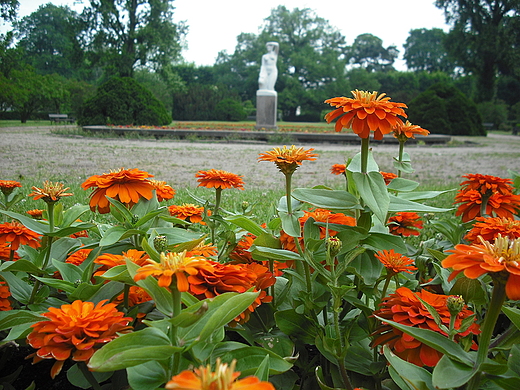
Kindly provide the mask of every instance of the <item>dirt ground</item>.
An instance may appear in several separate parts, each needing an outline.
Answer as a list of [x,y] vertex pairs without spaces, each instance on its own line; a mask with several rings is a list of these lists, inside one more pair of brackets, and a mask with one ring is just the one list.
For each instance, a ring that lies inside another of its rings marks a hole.
[[[20,180],[25,177],[54,181],[83,180],[92,175],[99,174],[122,167],[129,169],[136,168],[152,173],[157,180],[165,180],[175,188],[192,187],[196,185],[195,173],[199,170],[220,169],[242,175],[246,188],[269,188],[283,183],[283,178],[272,163],[257,161],[258,154],[280,145],[261,143],[237,143],[199,142],[143,139],[107,139],[57,135],[50,133],[54,126],[44,127],[0,127],[0,179]],[[429,185],[450,186],[458,184],[462,175],[469,173],[480,173],[509,178],[508,169],[520,172],[520,136],[490,134],[486,137],[453,137],[451,145],[408,145],[405,150],[410,154],[415,172],[403,176]],[[359,145],[315,144],[303,144],[305,148],[314,148],[319,157],[316,161],[305,161],[294,177],[295,187],[321,185],[338,186],[342,178],[330,174],[330,165],[343,162],[360,151]],[[373,144],[374,156],[382,171],[395,172],[391,162],[398,152],[397,145],[381,145]]]

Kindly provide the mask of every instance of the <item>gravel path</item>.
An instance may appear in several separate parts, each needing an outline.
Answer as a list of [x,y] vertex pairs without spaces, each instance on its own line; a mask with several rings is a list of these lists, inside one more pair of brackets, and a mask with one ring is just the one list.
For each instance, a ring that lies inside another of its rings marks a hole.
[[[260,143],[232,143],[123,139],[88,138],[76,136],[61,136],[50,133],[53,127],[0,127],[0,179],[19,179],[23,177],[34,177],[39,180],[67,181],[72,180],[84,180],[88,177],[122,167],[142,169],[154,175],[157,180],[165,180],[175,188],[191,187],[196,185],[194,174],[199,170],[220,169],[242,175],[247,188],[269,188],[283,183],[283,178],[272,163],[257,161],[258,154],[279,145]],[[410,154],[415,172],[403,176],[424,183],[446,187],[459,184],[461,175],[469,173],[480,173],[509,178],[508,169],[520,172],[520,136],[491,134],[487,137],[453,137],[452,145],[433,146],[411,145],[405,149]],[[321,184],[332,186],[338,185],[342,179],[329,173],[330,165],[337,163],[344,163],[345,159],[354,156],[359,150],[359,145],[305,144],[305,148],[313,148],[321,156],[315,161],[306,161],[294,176],[295,187],[311,186]],[[395,172],[392,166],[393,157],[398,153],[397,145],[379,145],[373,144],[373,153],[382,171]]]

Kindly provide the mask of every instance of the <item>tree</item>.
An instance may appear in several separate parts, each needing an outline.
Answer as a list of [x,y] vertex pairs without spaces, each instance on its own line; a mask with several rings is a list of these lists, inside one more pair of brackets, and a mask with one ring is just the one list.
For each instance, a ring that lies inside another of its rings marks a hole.
[[487,135],[482,125],[482,120],[477,108],[476,104],[469,99],[459,90],[450,83],[437,83],[432,86],[420,94],[409,103],[408,115],[410,122],[420,124],[423,128],[427,129],[433,134],[467,135],[472,136],[478,136]]
[[105,125],[109,123],[121,125],[140,125],[161,126],[171,124],[171,117],[167,112],[163,104],[153,96],[151,92],[131,78],[122,78],[114,77],[99,87],[95,95],[86,101],[83,107],[82,112],[78,120],[78,124],[82,126],[89,125]]
[[93,54],[92,59],[95,63],[100,63],[104,68],[107,76],[114,75],[125,77],[132,77],[135,67],[144,67],[156,70],[179,59],[181,48],[180,40],[185,31],[182,24],[177,25],[172,22],[173,12],[172,0],[90,0],[90,7],[86,8],[84,12],[88,16],[91,26],[90,32],[91,36],[90,49]]
[[0,0],[0,17],[6,21],[14,21],[16,17],[18,6],[19,8],[19,1],[17,0]]
[[352,64],[357,64],[364,68],[369,72],[376,71],[382,71],[393,70],[393,64],[398,56],[399,52],[395,46],[383,47],[381,39],[371,34],[360,34],[355,40],[352,46],[348,51],[349,61]]
[[25,123],[36,111],[46,108],[59,113],[62,104],[67,100],[68,92],[64,86],[63,81],[56,75],[40,75],[36,73],[29,67],[25,67],[21,69],[13,69],[10,73],[10,79],[0,74],[0,105],[12,108],[20,114],[21,123]]
[[407,68],[413,71],[421,71],[434,72],[439,71],[453,74],[455,67],[455,63],[449,58],[443,42],[447,34],[441,29],[437,28],[429,29],[422,28],[411,30],[404,46],[405,52],[403,57],[406,62]]
[[14,23],[14,28],[19,41],[17,46],[26,54],[25,61],[34,67],[39,74],[51,74],[55,73],[67,77],[84,78],[87,70],[85,63],[84,44],[82,38],[86,29],[86,24],[77,13],[65,6],[57,6],[50,3],[39,7],[35,12]]
[[449,53],[465,71],[474,74],[477,79],[476,101],[489,101],[494,99],[496,94],[496,79],[499,70],[508,73],[516,73],[518,67],[519,47],[520,39],[519,22],[520,0],[436,0],[436,6],[444,10],[447,23],[453,24],[446,41],[446,47]]

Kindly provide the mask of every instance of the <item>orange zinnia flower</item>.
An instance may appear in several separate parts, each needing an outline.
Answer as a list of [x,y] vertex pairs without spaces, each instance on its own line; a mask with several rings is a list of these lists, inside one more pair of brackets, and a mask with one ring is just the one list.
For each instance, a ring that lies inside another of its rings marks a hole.
[[18,182],[13,180],[0,180],[0,190],[3,194],[7,196],[11,194],[15,188],[20,187],[22,187],[21,183]]
[[265,381],[260,381],[260,379],[254,376],[250,376],[243,379],[237,380],[241,372],[235,372],[236,360],[232,361],[230,366],[225,363],[221,363],[220,357],[216,359],[214,373],[211,369],[210,365],[197,367],[192,371],[186,370],[177,375],[173,376],[171,380],[166,383],[165,388],[169,390],[275,390],[274,386],[270,383]]
[[28,245],[33,248],[38,248],[40,245],[40,238],[41,236],[37,233],[27,228],[23,225],[15,220],[10,223],[4,223],[0,224],[0,244],[5,243],[10,243],[10,249],[15,251],[22,245]]
[[120,201],[128,207],[131,207],[138,202],[141,197],[150,200],[153,196],[154,185],[147,179],[154,176],[146,172],[136,169],[126,170],[122,167],[121,169],[100,175],[95,175],[90,177],[81,185],[83,189],[93,188],[89,205],[92,211],[98,210],[99,213],[104,214],[110,212],[110,203],[106,198],[106,196]]
[[343,128],[351,128],[361,138],[368,138],[372,130],[374,133],[374,139],[381,140],[384,134],[389,134],[396,125],[403,122],[398,116],[407,116],[403,109],[408,107],[403,103],[390,102],[391,97],[386,97],[384,93],[379,95],[375,92],[360,91],[356,90],[351,92],[354,98],[338,97],[324,101],[337,109],[327,114],[325,118],[328,123],[341,116],[337,121],[335,127],[335,131],[338,132]]
[[78,266],[84,262],[88,257],[92,251],[92,249],[78,249],[78,250],[68,256],[65,261],[67,263],[73,264]]
[[[415,293],[405,287],[401,287],[388,297],[384,298],[379,309],[373,313],[378,316],[408,326],[432,330],[447,336],[440,328],[419,298],[431,305],[437,312],[442,324],[449,328],[451,316],[447,306],[448,295],[433,294],[425,290]],[[377,337],[372,341],[372,346],[383,345],[388,345],[393,352],[402,359],[419,366],[435,366],[442,357],[441,353],[417,340],[413,337],[398,330],[383,322],[373,334]],[[473,314],[466,306],[456,316],[454,327],[459,329],[463,320]],[[480,329],[474,321],[465,332],[456,334],[455,340],[473,334],[480,334]],[[473,348],[477,348],[474,343]]]
[[301,165],[304,160],[314,161],[319,154],[312,153],[313,148],[306,150],[302,147],[298,148],[294,145],[288,148],[285,144],[282,148],[276,147],[269,151],[259,154],[258,161],[273,161],[279,170],[286,175],[291,174]]
[[513,219],[518,210],[520,210],[520,195],[515,195],[512,180],[488,175],[474,174],[469,174],[462,177],[469,179],[461,183],[461,188],[456,195],[454,204],[460,204],[456,212],[456,216],[462,216],[462,221],[467,222],[481,215],[482,202],[486,204],[485,214],[493,217],[495,216]]
[[[152,300],[152,297],[142,288],[138,286],[130,286],[128,294],[128,302],[129,308]],[[124,299],[124,292],[118,296],[118,297],[113,300],[116,305],[123,303]]]
[[386,185],[387,185],[394,179],[398,177],[398,175],[391,173],[380,171],[381,176],[382,175]]
[[148,254],[144,251],[139,251],[135,249],[131,249],[119,255],[115,254],[105,253],[97,257],[94,261],[94,263],[103,265],[99,268],[98,268],[94,274],[95,276],[99,276],[103,274],[108,270],[113,267],[126,264],[126,260],[128,259],[141,267],[147,264],[149,258]]
[[441,264],[445,268],[451,268],[454,270],[448,280],[451,280],[460,273],[463,272],[465,276],[471,279],[475,279],[487,273],[498,283],[506,282],[506,294],[509,299],[514,300],[520,300],[520,238],[513,239],[502,237],[499,233],[493,244],[480,238],[480,244],[467,245],[463,244],[456,245],[454,249],[448,250],[451,254],[443,260]]
[[71,196],[74,194],[70,193],[65,193],[70,188],[64,188],[64,184],[58,182],[54,183],[49,181],[45,181],[43,188],[40,188],[33,186],[32,189],[34,191],[27,195],[35,200],[42,199],[47,203],[55,203],[59,201],[62,197]]
[[[184,203],[183,205],[174,205],[168,206],[168,210],[170,215],[183,220],[187,220],[191,223],[199,223],[205,226],[205,222],[203,221],[204,207],[192,204],[188,204]],[[211,210],[207,210],[208,216],[211,215]]]
[[197,180],[199,187],[214,188],[218,189],[237,188],[243,190],[243,185],[242,176],[221,170],[212,169],[207,171],[200,171],[195,175],[198,179]]
[[44,210],[40,209],[32,209],[34,210],[29,210],[25,212],[31,216],[31,217],[35,219],[40,220],[43,218],[43,214]]
[[9,288],[9,286],[4,281],[0,281],[0,311],[7,311],[12,310],[11,303],[9,299],[8,299],[11,295]]
[[45,359],[57,359],[51,370],[52,378],[59,374],[65,361],[70,357],[75,361],[81,361],[88,362],[95,351],[110,341],[118,337],[118,333],[128,333],[132,328],[128,325],[132,318],[124,317],[124,313],[117,311],[116,305],[105,300],[95,305],[91,302],[84,302],[77,300],[70,304],[64,304],[60,308],[50,307],[47,312],[42,315],[49,319],[32,324],[33,331],[27,336],[28,343],[38,351],[28,357],[33,357],[33,364]]
[[408,236],[415,235],[413,236],[417,236],[421,233],[416,229],[423,229],[423,223],[418,214],[414,212],[399,212],[394,216],[390,217],[387,223],[391,234],[395,235]]
[[138,281],[144,279],[149,276],[153,276],[158,278],[158,285],[161,287],[170,287],[174,276],[178,291],[183,292],[188,291],[189,287],[188,279],[186,275],[195,275],[201,270],[211,270],[212,266],[210,262],[204,258],[199,256],[195,257],[186,257],[186,251],[179,253],[170,252],[166,254],[161,252],[160,259],[160,264],[150,259],[147,260],[147,264],[138,269],[133,280]]
[[337,175],[345,174],[346,168],[346,164],[333,164],[331,168],[331,173]]
[[187,252],[186,255],[188,257],[194,257],[198,256],[207,257],[216,256],[218,252],[217,251],[217,247],[211,244],[212,243],[207,244],[200,242],[199,244]]
[[418,269],[413,265],[413,260],[396,252],[392,249],[389,251],[385,250],[377,252],[374,256],[380,260],[380,261],[387,270],[388,274],[396,274],[400,272],[404,272],[412,274],[411,270],[413,271]]
[[424,129],[417,125],[414,125],[407,120],[406,123],[398,122],[393,129],[393,133],[394,137],[401,141],[406,141],[410,138],[414,139],[417,134],[426,136],[430,134],[429,130]]
[[173,199],[176,192],[173,188],[164,181],[159,181],[155,180],[151,179],[153,180],[149,180],[150,182],[153,186],[156,192],[156,195],[159,202],[161,202],[165,200]]
[[520,238],[520,220],[515,220],[507,218],[503,218],[497,217],[493,218],[477,217],[472,229],[468,232],[464,238],[471,243],[481,243],[477,236],[481,236],[486,241],[493,242],[499,233],[504,237],[508,237],[512,239]]
[[[9,243],[0,243],[0,260],[4,260],[7,261],[11,260],[11,248]],[[13,251],[12,256],[13,256],[12,260],[15,261],[19,259],[20,258],[18,254],[17,253]]]
[[[304,211],[304,216],[298,219],[302,230],[305,223],[311,217],[317,222],[345,225],[350,226],[356,226],[356,222],[355,218],[346,215],[342,213],[332,213],[331,211],[324,209],[314,209],[316,210]],[[280,239],[282,243],[282,247],[287,250],[297,252],[294,238],[288,235],[283,230],[280,234]],[[320,238],[324,239],[326,235],[326,227],[320,225]],[[338,232],[329,228],[328,233],[329,236],[335,236]],[[300,241],[303,245],[303,237],[301,237]]]
[[248,308],[230,323],[231,326],[241,323],[247,322],[251,313],[261,304],[267,302],[271,302],[272,298],[264,290],[273,285],[276,280],[267,267],[257,263],[241,264],[210,262],[213,268],[200,269],[198,273],[189,276],[188,281],[190,285],[190,292],[199,299],[212,298],[218,295],[228,292],[236,292],[241,293],[253,288],[253,291],[260,291],[260,295],[256,299]]

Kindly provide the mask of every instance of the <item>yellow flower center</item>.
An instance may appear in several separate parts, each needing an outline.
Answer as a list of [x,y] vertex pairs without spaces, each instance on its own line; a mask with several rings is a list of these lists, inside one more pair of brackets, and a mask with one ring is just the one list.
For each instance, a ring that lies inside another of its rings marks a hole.
[[505,264],[517,267],[520,265],[520,238],[512,240],[507,237],[503,237],[499,233],[498,236],[495,240],[494,244],[488,243],[490,242],[484,240],[479,236],[482,243],[486,248],[488,252],[494,256],[500,264]]

